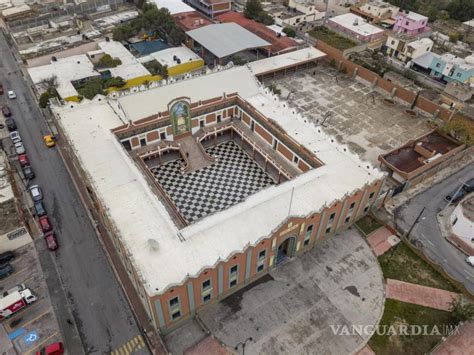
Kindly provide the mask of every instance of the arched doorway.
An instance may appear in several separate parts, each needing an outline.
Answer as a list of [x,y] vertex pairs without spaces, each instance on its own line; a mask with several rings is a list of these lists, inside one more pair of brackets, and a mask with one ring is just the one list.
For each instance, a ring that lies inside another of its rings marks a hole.
[[291,236],[284,240],[279,246],[277,250],[276,265],[283,263],[294,256],[295,252],[296,242],[296,238],[295,236]]

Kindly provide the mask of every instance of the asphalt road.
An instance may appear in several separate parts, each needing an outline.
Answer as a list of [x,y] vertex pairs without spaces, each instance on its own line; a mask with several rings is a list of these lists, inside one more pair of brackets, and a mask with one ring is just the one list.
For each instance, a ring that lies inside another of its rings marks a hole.
[[438,264],[442,266],[447,273],[457,280],[463,283],[470,292],[474,295],[474,268],[468,265],[465,261],[466,255],[461,252],[446,240],[442,235],[439,228],[436,216],[440,211],[446,207],[447,203],[444,199],[446,195],[459,188],[460,184],[474,177],[474,164],[471,164],[464,168],[443,181],[427,190],[423,193],[416,196],[395,211],[395,223],[397,227],[405,232],[407,232],[414,222],[416,218],[423,208],[426,207],[419,222],[412,231],[410,238],[422,243],[425,255]]
[[[50,252],[45,247],[38,246],[39,256],[46,278],[66,347],[71,355],[85,352],[89,354],[104,354],[120,347],[136,336],[140,335],[140,331],[123,292],[98,241],[95,230],[89,219],[56,148],[47,149],[42,140],[42,136],[47,133],[48,129],[24,80],[7,42],[0,30],[0,78],[5,90],[5,95],[0,96],[0,103],[8,102],[22,138],[30,161],[36,174],[35,184],[39,184],[42,188],[46,207],[57,235],[60,247],[57,252]],[[17,93],[17,100],[7,100],[6,91],[12,89]],[[149,353],[145,348],[134,354],[142,354]],[[74,325],[67,324],[67,319],[74,320]],[[79,332],[80,342],[76,332],[76,325]]]

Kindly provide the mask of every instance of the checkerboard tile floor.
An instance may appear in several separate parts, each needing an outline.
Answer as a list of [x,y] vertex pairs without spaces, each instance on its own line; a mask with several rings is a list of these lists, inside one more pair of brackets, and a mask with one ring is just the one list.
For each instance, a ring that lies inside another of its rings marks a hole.
[[212,156],[216,158],[216,163],[194,172],[182,175],[181,170],[182,159],[167,163],[161,166],[151,168],[151,170],[166,191],[170,195],[180,212],[189,223],[193,222],[217,211],[223,210],[243,200],[248,196],[274,183],[272,179],[246,154],[231,140],[205,150]]

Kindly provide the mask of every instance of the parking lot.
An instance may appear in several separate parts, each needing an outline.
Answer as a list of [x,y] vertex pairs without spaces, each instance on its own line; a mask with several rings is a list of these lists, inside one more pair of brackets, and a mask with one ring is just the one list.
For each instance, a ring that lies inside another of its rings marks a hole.
[[44,241],[39,239],[14,250],[16,257],[10,262],[15,271],[6,278],[1,280],[0,287],[0,293],[8,290],[19,284],[24,284],[38,298],[35,302],[14,314],[10,318],[4,319],[1,323],[2,327],[1,331],[0,353],[12,351],[12,346],[18,354],[32,354],[44,346],[61,340],[58,324],[53,310],[48,291],[36,252],[34,244],[38,243],[37,248],[44,248]]
[[390,105],[383,100],[390,94],[371,90],[370,84],[360,79],[355,80],[343,74],[326,64],[320,63],[317,67],[292,73],[272,79],[265,80],[265,86],[274,83],[281,92],[281,97],[289,102],[290,106],[297,107],[299,111],[312,122],[322,125],[325,131],[335,136],[339,141],[348,145],[355,152],[365,159],[379,165],[377,159],[380,154],[389,152],[410,140],[419,136],[431,130],[427,123],[428,116],[423,116],[420,111],[416,117],[405,112],[410,107],[397,103]]

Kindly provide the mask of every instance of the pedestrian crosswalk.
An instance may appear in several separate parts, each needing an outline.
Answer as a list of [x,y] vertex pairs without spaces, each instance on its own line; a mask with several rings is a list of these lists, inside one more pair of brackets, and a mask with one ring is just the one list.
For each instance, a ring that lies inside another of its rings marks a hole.
[[126,343],[111,352],[111,355],[129,355],[136,354],[139,350],[144,348],[145,347],[145,343],[143,338],[141,335],[137,335]]

